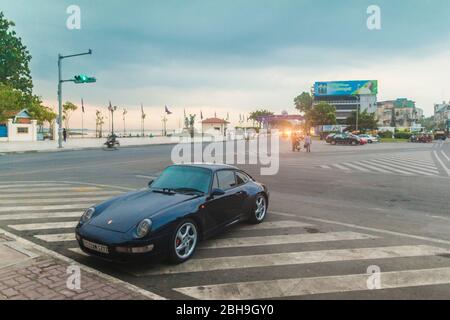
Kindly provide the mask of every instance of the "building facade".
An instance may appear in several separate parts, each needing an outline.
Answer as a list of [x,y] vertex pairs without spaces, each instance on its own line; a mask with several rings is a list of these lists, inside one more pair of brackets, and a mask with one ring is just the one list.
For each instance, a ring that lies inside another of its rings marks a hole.
[[434,109],[434,120],[437,128],[441,129],[445,129],[449,130],[450,128],[450,102],[446,103],[446,102],[441,103],[443,104],[435,104]]
[[358,80],[354,81],[343,81],[321,82],[316,82],[313,91],[314,106],[322,102],[328,103],[336,108],[336,116],[338,124],[347,125],[347,118],[351,116],[351,114],[359,108],[360,112],[376,113],[377,109],[378,80]]
[[26,142],[37,141],[37,136],[38,128],[37,121],[32,119],[30,113],[25,109],[9,119],[8,119],[6,123],[0,123],[0,142]]
[[423,111],[421,108],[417,108],[415,102],[411,100],[404,98],[398,98],[400,99],[384,101],[377,103],[377,111],[378,125],[381,127],[392,126],[390,127],[408,128],[412,128],[417,127],[420,121],[423,117]]

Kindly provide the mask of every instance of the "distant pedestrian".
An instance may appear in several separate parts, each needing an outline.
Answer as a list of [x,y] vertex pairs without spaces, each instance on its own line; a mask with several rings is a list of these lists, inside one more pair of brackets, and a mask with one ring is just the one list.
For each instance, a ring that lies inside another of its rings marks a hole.
[[308,133],[305,138],[304,146],[307,152],[309,153],[311,152],[311,148],[312,140],[310,134]]
[[67,132],[65,128],[63,130],[63,137],[65,143],[67,140]]

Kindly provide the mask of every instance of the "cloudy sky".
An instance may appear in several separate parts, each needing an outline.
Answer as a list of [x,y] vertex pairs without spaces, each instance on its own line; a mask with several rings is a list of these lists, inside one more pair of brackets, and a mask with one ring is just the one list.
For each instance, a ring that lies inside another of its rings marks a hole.
[[[176,129],[185,108],[190,113],[198,113],[201,109],[206,117],[216,114],[224,118],[229,111],[232,122],[237,122],[239,114],[263,107],[279,112],[283,110],[294,113],[293,98],[303,91],[309,90],[314,81],[364,79],[379,79],[379,100],[406,97],[415,101],[431,116],[434,103],[450,99],[450,25],[449,20],[450,0],[239,0],[129,0],[0,0],[0,9],[6,17],[16,23],[16,30],[30,50],[33,57],[31,65],[36,94],[40,95],[48,105],[56,107],[57,53],[69,54],[93,48],[94,55],[65,61],[63,72],[65,79],[81,73],[97,76],[98,83],[91,85],[64,85],[64,100],[77,102],[84,98],[87,111],[86,123],[93,128],[95,109],[106,107],[110,99],[114,104],[129,109],[128,126],[138,128],[140,103],[144,103],[150,129],[159,129],[165,104],[174,112],[167,125]],[[382,30],[371,31],[366,27],[367,7],[375,3],[381,8]],[[68,15],[65,11],[69,5],[78,5],[81,9],[81,30],[70,30],[65,26]],[[80,114],[73,116],[73,127],[79,125]]]

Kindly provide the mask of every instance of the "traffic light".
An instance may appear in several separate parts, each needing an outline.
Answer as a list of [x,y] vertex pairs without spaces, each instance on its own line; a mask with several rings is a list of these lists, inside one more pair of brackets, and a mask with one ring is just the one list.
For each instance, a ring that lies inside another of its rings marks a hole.
[[85,75],[78,75],[74,77],[74,82],[77,84],[88,83],[92,83],[96,82],[96,78],[92,77],[89,77]]

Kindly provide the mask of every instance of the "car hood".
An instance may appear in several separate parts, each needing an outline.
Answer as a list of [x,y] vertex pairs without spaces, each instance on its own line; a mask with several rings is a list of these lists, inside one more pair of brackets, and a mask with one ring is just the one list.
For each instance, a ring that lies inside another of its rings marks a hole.
[[98,227],[109,230],[123,233],[127,232],[145,218],[151,218],[162,211],[181,203],[199,197],[194,195],[178,194],[167,194],[157,193],[150,190],[146,189],[112,199],[105,204],[105,208],[91,220],[89,224]]

